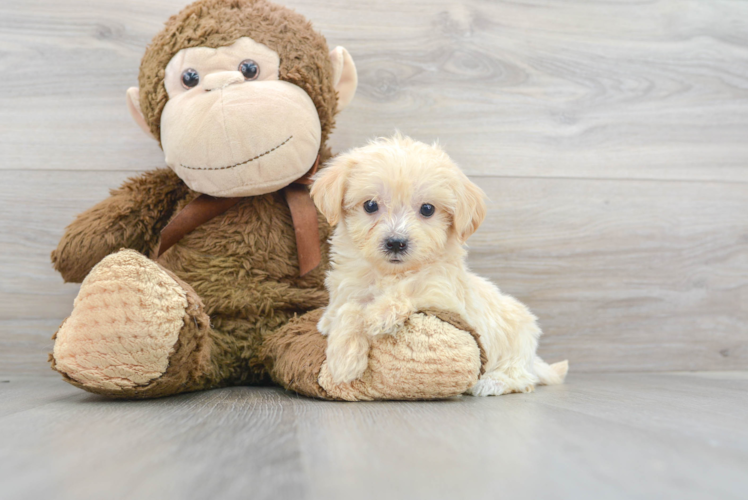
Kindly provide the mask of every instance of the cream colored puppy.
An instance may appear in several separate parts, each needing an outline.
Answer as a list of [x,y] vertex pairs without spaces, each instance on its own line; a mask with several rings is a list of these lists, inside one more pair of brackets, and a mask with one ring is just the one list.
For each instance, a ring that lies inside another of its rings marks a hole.
[[469,393],[479,396],[532,391],[536,384],[557,384],[562,382],[569,367],[566,361],[549,366],[535,354],[541,331],[528,308],[512,297],[504,294],[489,281],[470,272],[466,264],[465,242],[477,229],[487,213],[482,190],[472,183],[437,145],[431,146],[397,135],[389,139],[379,139],[334,158],[317,176],[311,190],[315,203],[332,225],[337,224],[332,239],[331,269],[325,282],[330,294],[330,303],[318,324],[319,331],[328,338],[327,365],[336,382],[349,382],[361,376],[367,367],[370,339],[376,335],[394,333],[413,312],[433,308],[459,313],[479,334],[487,356],[486,372]]

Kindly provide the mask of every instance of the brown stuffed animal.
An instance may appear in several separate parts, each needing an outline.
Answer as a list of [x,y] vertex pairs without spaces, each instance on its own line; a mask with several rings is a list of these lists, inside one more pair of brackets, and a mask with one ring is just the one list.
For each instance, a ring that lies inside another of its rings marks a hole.
[[262,0],[199,0],[170,19],[148,48],[140,68],[139,87],[128,90],[128,105],[137,123],[160,143],[169,169],[153,170],[126,182],[107,199],[83,213],[68,227],[51,260],[67,282],[83,282],[72,312],[55,335],[52,365],[69,382],[88,391],[114,397],[147,398],[230,385],[264,384],[274,381],[303,394],[330,399],[426,399],[459,395],[475,383],[482,366],[479,340],[459,318],[429,311],[414,315],[401,331],[372,345],[369,371],[359,380],[341,387],[331,382],[324,363],[325,340],[315,329],[321,311],[306,312],[326,305],[328,297],[323,285],[327,265],[329,226],[313,207],[306,186],[309,173],[331,156],[326,144],[336,113],[351,101],[357,84],[354,62],[341,46],[329,52],[325,41],[300,14]]

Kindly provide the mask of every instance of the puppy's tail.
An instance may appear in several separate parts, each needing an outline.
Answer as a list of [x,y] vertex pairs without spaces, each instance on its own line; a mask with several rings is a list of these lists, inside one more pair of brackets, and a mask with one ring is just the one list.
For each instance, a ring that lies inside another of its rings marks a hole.
[[569,368],[569,364],[567,360],[550,365],[544,362],[540,357],[536,357],[534,363],[534,369],[539,379],[539,383],[542,385],[555,385],[563,383]]

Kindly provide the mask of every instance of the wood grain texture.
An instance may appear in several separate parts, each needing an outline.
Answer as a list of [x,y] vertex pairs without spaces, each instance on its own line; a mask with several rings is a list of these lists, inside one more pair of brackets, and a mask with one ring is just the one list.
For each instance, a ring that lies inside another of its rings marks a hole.
[[[576,371],[748,369],[748,176],[748,3],[725,0],[595,1],[379,1],[369,2],[290,0],[285,3],[311,18],[332,45],[346,45],[357,62],[360,79],[359,95],[340,117],[332,145],[339,151],[398,128],[422,140],[439,139],[453,157],[482,185],[493,201],[486,223],[471,241],[471,266],[531,306],[546,331],[540,353],[549,359],[569,358]],[[139,61],[149,40],[187,0],[84,1],[6,0],[0,3],[0,67],[5,83],[0,106],[0,370],[55,376],[45,365],[50,336],[71,308],[78,286],[64,285],[49,264],[49,253],[74,215],[100,200],[130,174],[164,165],[161,149],[132,123],[123,100],[126,87],[136,84]]]
[[57,380],[0,376],[0,497],[5,499],[58,498],[62,500],[158,498],[163,499],[239,498],[348,499],[544,498],[604,499],[743,499],[748,485],[748,430],[745,425],[747,373],[679,374],[571,374],[567,385],[541,388],[536,393],[488,398],[465,397],[430,403],[343,403],[314,401],[271,388],[231,388],[150,401],[110,401],[82,392]]
[[[359,65],[360,93],[340,119],[333,143],[337,150],[360,144],[373,135],[390,133],[396,128],[425,140],[440,139],[469,173],[514,176],[631,177],[653,179],[748,180],[746,131],[748,127],[748,3],[727,0],[573,1],[381,0],[370,2],[291,0],[284,2],[309,17],[327,37],[330,45],[346,45]],[[144,48],[165,20],[185,5],[185,0],[85,1],[5,0],[0,7],[0,65],[6,86],[0,98],[0,168],[140,170],[161,164],[160,150],[130,120],[123,101],[126,88],[137,83],[137,70]]]
[[748,206],[748,184],[676,182],[658,183],[642,181],[482,178],[478,181],[493,200],[484,226],[471,238],[469,260],[474,270],[489,277],[505,291],[529,304],[545,331],[539,352],[549,360],[569,359],[576,370],[703,370],[748,368]]
[[[470,241],[470,267],[529,305],[545,330],[539,353],[549,360],[570,359],[575,371],[692,370],[741,369],[748,367],[748,260],[748,184],[668,182],[665,190],[660,182],[570,179],[475,178],[491,198],[487,220]],[[102,185],[117,186],[129,172],[31,172],[6,171],[6,182],[0,186],[0,203],[11,208],[12,217],[0,220],[0,275],[0,367],[11,366],[28,374],[49,373],[45,357],[51,346],[49,338],[71,309],[78,285],[65,285],[49,264],[49,250],[55,247],[65,225],[79,212],[107,195]]]

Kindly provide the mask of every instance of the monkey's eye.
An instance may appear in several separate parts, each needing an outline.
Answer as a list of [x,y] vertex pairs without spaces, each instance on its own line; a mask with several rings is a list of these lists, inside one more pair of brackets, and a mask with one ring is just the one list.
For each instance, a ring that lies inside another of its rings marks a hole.
[[189,89],[194,87],[198,84],[200,79],[197,71],[191,68],[184,70],[181,77],[182,83],[184,87]]
[[259,75],[260,69],[257,63],[250,59],[248,59],[241,62],[238,69],[242,73],[246,80],[255,80]]
[[420,214],[425,217],[431,217],[434,213],[436,208],[432,205],[427,203],[421,206],[420,210]]
[[378,206],[377,202],[372,200],[367,200],[369,201],[364,202],[363,207],[365,211],[366,212],[370,214],[378,211]]

